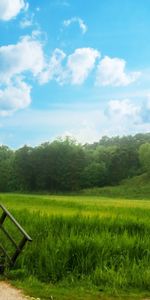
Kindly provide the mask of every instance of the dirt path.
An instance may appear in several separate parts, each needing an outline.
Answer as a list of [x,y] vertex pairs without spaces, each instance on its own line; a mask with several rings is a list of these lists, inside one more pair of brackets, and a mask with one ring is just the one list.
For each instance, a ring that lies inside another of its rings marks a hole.
[[27,297],[29,296],[24,296],[21,291],[16,289],[7,283],[3,282],[0,282],[0,300],[28,300],[26,299],[30,300],[34,298]]
[[[39,298],[35,298],[23,295],[23,293],[19,290],[13,287],[8,283],[3,281],[0,281],[0,300],[42,300]],[[150,298],[144,298],[141,300],[150,300]],[[129,298],[128,299],[132,300],[134,299],[135,300],[135,298]],[[121,299],[120,297],[118,300]],[[123,299],[125,299],[124,297]]]

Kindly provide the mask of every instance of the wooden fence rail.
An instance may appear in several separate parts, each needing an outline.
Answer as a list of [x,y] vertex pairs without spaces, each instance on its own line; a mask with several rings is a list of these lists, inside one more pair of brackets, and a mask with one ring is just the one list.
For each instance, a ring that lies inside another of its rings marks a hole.
[[[0,248],[3,253],[3,255],[7,258],[9,267],[12,267],[14,264],[17,258],[23,249],[27,241],[31,242],[32,240],[32,239],[21,226],[7,209],[1,204],[0,203],[0,207],[2,211],[2,215],[0,217],[0,228],[5,235],[8,240],[12,243],[15,249],[15,250],[11,256],[7,253],[7,249],[5,249],[4,244],[3,246],[0,240]],[[4,226],[4,225],[6,218],[9,218],[10,220],[15,226],[20,233],[21,233],[22,237],[19,243],[17,243],[11,235],[6,229]],[[0,272],[3,272],[5,267],[6,266],[0,265]]]

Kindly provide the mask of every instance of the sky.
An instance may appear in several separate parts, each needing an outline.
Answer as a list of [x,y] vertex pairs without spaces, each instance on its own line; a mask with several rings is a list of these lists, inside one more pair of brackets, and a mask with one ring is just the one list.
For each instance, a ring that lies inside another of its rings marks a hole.
[[0,144],[4,144],[14,148],[19,148],[25,144],[35,146],[47,141],[51,141],[59,137],[71,136],[81,143],[91,143],[98,140],[103,136],[119,136],[150,132],[150,20],[149,16],[150,6],[150,0],[91,0],[0,0]]

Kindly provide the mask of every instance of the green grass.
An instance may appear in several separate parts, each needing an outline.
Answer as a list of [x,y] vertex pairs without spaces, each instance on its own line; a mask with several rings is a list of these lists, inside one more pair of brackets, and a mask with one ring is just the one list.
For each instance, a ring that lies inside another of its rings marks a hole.
[[[0,202],[4,204],[14,215],[21,224],[33,238],[33,242],[27,245],[26,249],[17,261],[15,267],[7,276],[16,285],[23,288],[26,292],[33,296],[43,299],[50,299],[51,294],[56,299],[97,299],[107,299],[108,296],[127,295],[127,299],[132,299],[143,296],[150,295],[150,201],[146,200],[142,200],[118,198],[114,199],[109,197],[93,196],[67,196],[45,195],[0,194]],[[14,235],[14,230],[8,222],[7,226]]]
[[121,184],[117,186],[113,186],[101,188],[97,188],[87,189],[83,190],[82,193],[84,195],[94,195],[106,197],[118,198],[135,199],[146,199],[150,200],[150,177],[147,176],[147,174],[143,174],[139,176],[124,180]]

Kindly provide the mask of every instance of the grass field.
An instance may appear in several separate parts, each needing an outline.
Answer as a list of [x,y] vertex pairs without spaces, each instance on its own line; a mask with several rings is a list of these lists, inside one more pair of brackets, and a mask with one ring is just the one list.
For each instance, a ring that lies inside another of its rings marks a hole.
[[45,299],[77,299],[108,299],[107,296],[125,295],[127,299],[142,298],[150,295],[150,200],[143,200],[117,198],[115,199],[106,197],[85,195],[79,196],[28,195],[14,194],[0,194],[0,202],[4,204],[15,216],[21,224],[33,238],[33,242],[27,246],[24,252],[19,258],[15,267],[7,276],[13,281],[15,285],[23,287],[30,295]]

